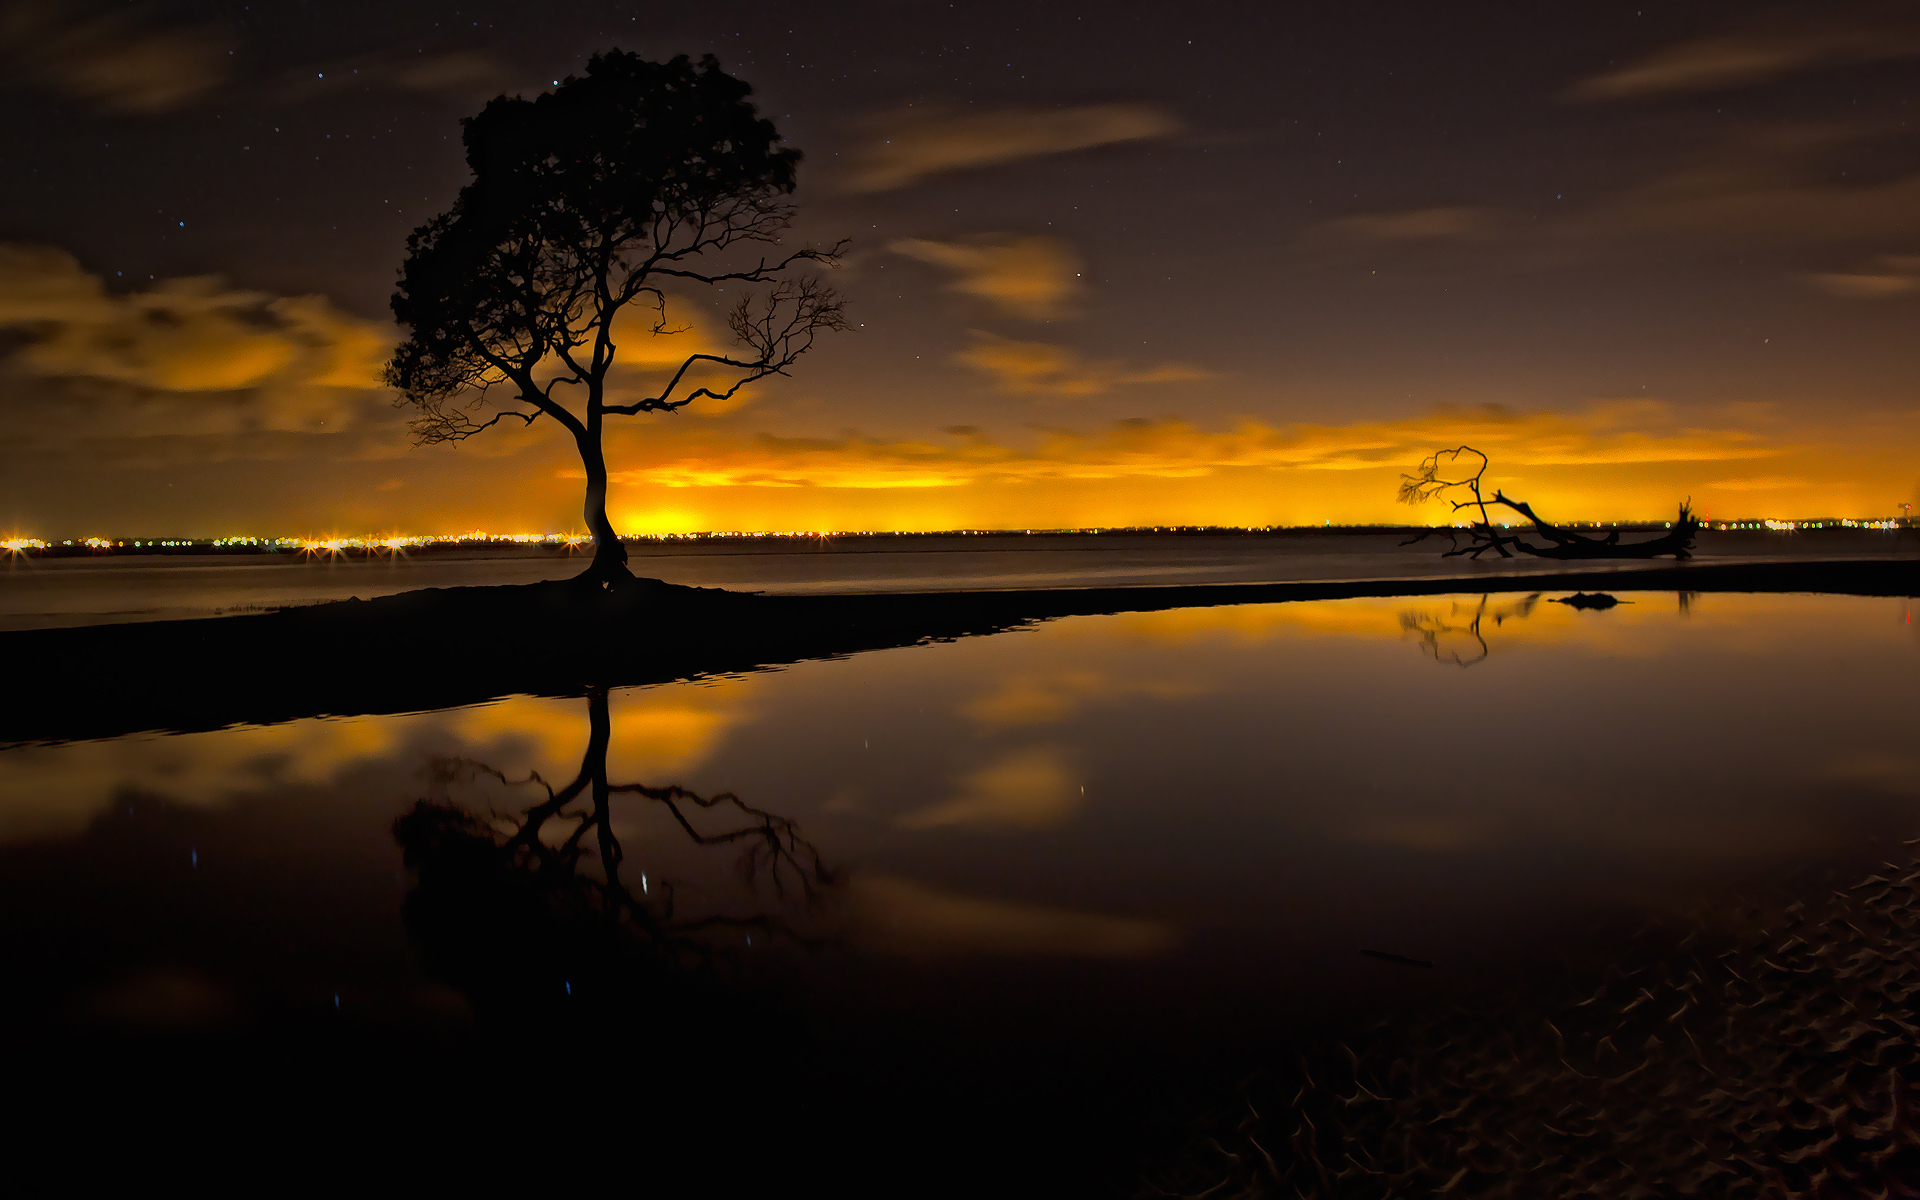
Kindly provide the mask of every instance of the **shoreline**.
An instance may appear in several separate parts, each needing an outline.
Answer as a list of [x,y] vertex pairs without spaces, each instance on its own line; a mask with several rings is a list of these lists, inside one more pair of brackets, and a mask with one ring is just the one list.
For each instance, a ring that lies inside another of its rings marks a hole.
[[635,686],[994,633],[1063,617],[1312,600],[1553,591],[1815,593],[1873,596],[1920,596],[1920,558],[1608,566],[1520,574],[1266,583],[1220,583],[1000,590],[768,595],[640,581],[609,593],[571,582],[423,589],[373,599],[336,601],[245,615],[0,632],[0,652],[24,684],[25,703],[0,727],[0,746],[104,737],[143,731],[182,732],[304,718],[421,711],[477,703],[513,694],[577,695],[592,687]]

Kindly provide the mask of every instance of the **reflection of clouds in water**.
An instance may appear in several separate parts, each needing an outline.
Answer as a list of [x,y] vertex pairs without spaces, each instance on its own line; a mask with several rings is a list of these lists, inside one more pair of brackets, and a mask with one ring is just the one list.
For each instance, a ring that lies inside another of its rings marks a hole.
[[1912,755],[1873,749],[1846,752],[1832,760],[1827,769],[1827,776],[1832,779],[1881,792],[1905,796],[1920,796],[1920,759]]
[[1394,846],[1415,850],[1439,852],[1458,851],[1487,846],[1498,839],[1486,820],[1463,814],[1444,815],[1406,814],[1365,817],[1349,828],[1349,836],[1358,843]]
[[1055,828],[1069,821],[1085,801],[1061,747],[1039,746],[1011,751],[964,776],[956,793],[949,800],[901,817],[898,824],[911,830],[956,826],[974,826],[1025,829]]
[[81,1004],[87,1015],[110,1024],[178,1029],[218,1023],[235,1015],[240,1007],[234,994],[207,977],[178,968],[153,969],[91,993]]
[[[1738,593],[1688,593],[1684,605],[1669,591],[1620,591],[1621,606],[1591,613],[1544,602],[1526,612],[1518,612],[1527,592],[1492,593],[1482,634],[1492,631],[1496,609],[1506,614],[1498,624],[1502,648],[1547,645],[1605,658],[1651,658],[1675,652],[1663,635],[1652,641],[1649,636],[1672,628],[1679,615],[1697,618],[1683,630],[1689,649],[1744,654],[1769,653],[1786,628],[1833,613],[1835,597],[1816,595],[1762,595]],[[1064,635],[1078,640],[1189,648],[1209,642],[1243,648],[1291,640],[1345,639],[1363,641],[1398,641],[1407,630],[1407,621],[1465,624],[1486,593],[1468,591],[1422,597],[1371,597],[1182,609],[1077,619],[1082,623]],[[1560,598],[1581,589],[1563,588],[1541,592],[1543,600]],[[1604,577],[1587,582],[1585,591],[1606,590]],[[1841,602],[1856,606],[1871,602],[1847,597]]]
[[1047,672],[1021,672],[996,682],[988,692],[961,706],[961,714],[980,725],[990,727],[1054,723],[1068,718],[1093,701],[1114,702],[1136,697],[1170,700],[1202,695],[1207,689],[1200,683],[1154,678],[1120,676],[1080,667]]
[[1123,958],[1152,956],[1170,948],[1177,934],[1170,923],[956,895],[901,878],[856,875],[850,882],[847,901],[859,942],[892,952],[916,956],[985,955]]
[[[588,737],[583,699],[515,697],[485,705],[424,714],[314,719],[180,735],[146,735],[100,742],[20,747],[0,752],[0,842],[77,832],[125,791],[140,791],[190,806],[213,806],[258,791],[325,785],[367,768],[386,766],[416,791],[422,765],[432,757],[468,757],[515,774],[535,769],[550,778],[568,778],[576,771]],[[646,778],[689,770],[709,756],[725,729],[742,718],[753,681],[727,679],[707,685],[625,690],[612,699],[613,740],[608,767],[621,776]]]

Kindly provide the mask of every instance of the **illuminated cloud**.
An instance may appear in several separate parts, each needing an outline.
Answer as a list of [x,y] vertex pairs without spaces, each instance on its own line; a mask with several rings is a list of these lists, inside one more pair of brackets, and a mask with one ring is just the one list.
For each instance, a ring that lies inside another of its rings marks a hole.
[[949,269],[956,277],[950,286],[953,290],[985,299],[1009,314],[1036,320],[1060,316],[1080,290],[1081,262],[1066,242],[1052,237],[995,237],[972,242],[943,242],[908,238],[890,243],[889,251]]
[[188,106],[224,81],[229,57],[218,29],[164,24],[143,10],[90,11],[25,0],[0,7],[0,54],[9,74],[112,114],[158,114]]
[[1775,476],[1760,476],[1723,479],[1709,482],[1704,486],[1710,489],[1730,491],[1764,491],[1803,488],[1809,486],[1810,481],[1801,477]]
[[1805,276],[1808,283],[1833,295],[1854,299],[1884,299],[1910,295],[1920,291],[1920,256],[1887,255],[1877,258],[1868,271],[1853,273],[1818,273]]
[[0,430],[17,444],[147,442],[146,451],[166,461],[203,452],[212,458],[286,456],[288,435],[337,434],[374,425],[387,443],[400,428],[378,383],[378,370],[391,342],[386,330],[342,312],[322,297],[281,297],[232,289],[208,277],[159,281],[142,291],[115,294],[67,253],[49,247],[0,245],[0,330],[9,334],[0,367]]
[[1001,390],[1017,393],[1057,396],[1087,396],[1106,392],[1120,385],[1190,381],[1210,377],[1206,370],[1186,363],[1131,364],[1108,360],[1089,360],[1067,347],[1046,343],[1018,341],[977,330],[971,332],[971,346],[955,354],[955,361],[986,374]]
[[861,150],[848,186],[852,191],[875,192],[903,187],[934,175],[1107,145],[1167,136],[1181,128],[1177,119],[1157,106],[1133,103],[1113,103],[1065,108],[1008,108],[978,113],[915,109],[880,123]]
[[1408,211],[1358,215],[1336,219],[1318,227],[1324,232],[1357,240],[1389,242],[1453,240],[1487,236],[1499,226],[1502,215],[1497,210],[1481,207],[1458,206],[1417,209]]
[[1240,468],[1338,471],[1406,469],[1438,446],[1472,442],[1506,466],[1613,465],[1762,459],[1786,449],[1760,431],[1736,428],[1702,429],[1678,424],[1675,411],[1658,402],[1628,401],[1593,406],[1581,414],[1521,413],[1499,406],[1441,410],[1412,420],[1332,426],[1278,426],[1245,418],[1228,429],[1210,430],[1178,418],[1132,418],[1088,430],[1044,427],[1022,445],[996,440],[973,427],[955,427],[944,440],[886,440],[851,434],[836,438],[797,438],[696,427],[659,426],[622,442],[615,461],[642,464],[613,472],[616,481],[681,487],[752,486],[884,488],[957,486],[977,482],[1055,479],[1183,478]]
[[1584,80],[1567,91],[1566,98],[1579,101],[1629,100],[1739,88],[1807,71],[1865,62],[1893,60],[1920,55],[1920,34],[1909,21],[1900,26],[1854,22],[1835,28],[1831,14],[1824,14],[1820,24],[1775,22],[1770,26],[1686,41],[1657,51],[1617,69]]

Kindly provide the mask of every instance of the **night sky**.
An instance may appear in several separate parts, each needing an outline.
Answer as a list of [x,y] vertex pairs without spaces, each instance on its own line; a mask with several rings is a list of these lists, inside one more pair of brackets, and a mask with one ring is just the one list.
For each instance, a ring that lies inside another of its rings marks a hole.
[[[550,422],[495,429],[462,445],[416,448],[376,373],[399,335],[386,307],[409,230],[449,206],[466,178],[458,121],[501,92],[535,95],[613,46],[656,58],[713,52],[805,156],[792,243],[853,239],[837,283],[857,325],[733,406],[623,419],[609,441],[614,522],[626,532],[1427,521],[1443,513],[1395,505],[1396,477],[1429,450],[1467,440],[1491,454],[1496,481],[1559,519],[1662,518],[1688,495],[1715,520],[1767,516],[1887,517],[1920,493],[1920,11],[1914,5],[738,3],[415,4],[336,1],[312,4],[0,4],[6,134],[0,186],[0,531],[47,537],[577,530],[581,482],[571,442]],[[627,337],[639,373],[719,338],[715,298],[686,295],[693,330],[657,345]]]

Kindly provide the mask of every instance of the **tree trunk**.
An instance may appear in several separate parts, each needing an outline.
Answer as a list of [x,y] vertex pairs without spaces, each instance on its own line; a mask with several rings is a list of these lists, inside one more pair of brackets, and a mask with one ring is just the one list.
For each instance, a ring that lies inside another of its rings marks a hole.
[[599,425],[596,419],[576,440],[586,474],[584,516],[594,540],[595,550],[593,562],[579,578],[611,585],[633,578],[627,566],[628,557],[624,545],[612,526],[606,512],[608,477],[599,435]]
[[601,862],[607,883],[616,890],[620,887],[619,868],[623,856],[621,848],[611,829],[610,796],[607,763],[607,753],[610,740],[610,714],[607,688],[597,687],[589,690],[590,739],[582,771],[590,777],[594,819]]

